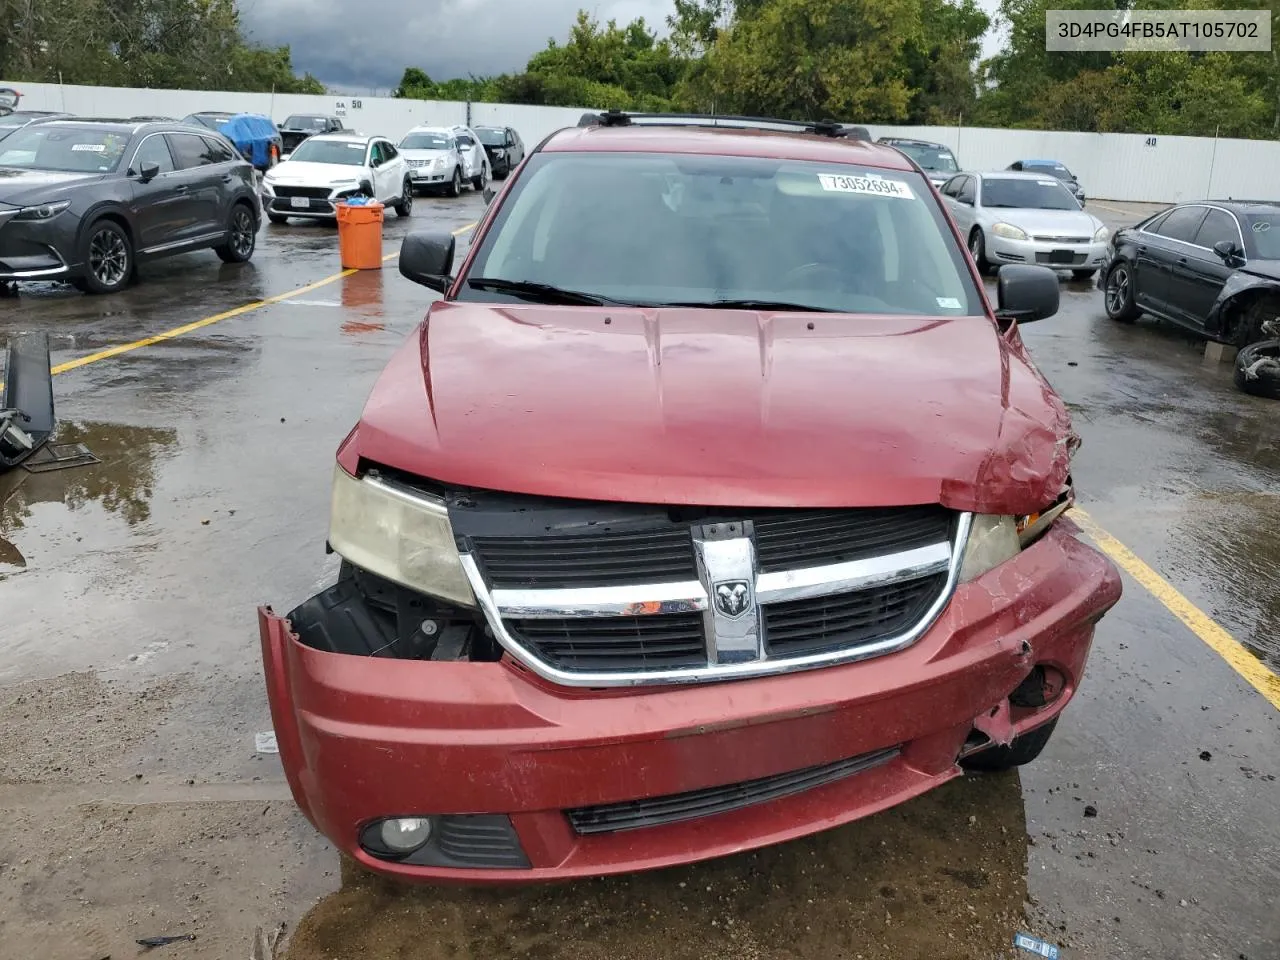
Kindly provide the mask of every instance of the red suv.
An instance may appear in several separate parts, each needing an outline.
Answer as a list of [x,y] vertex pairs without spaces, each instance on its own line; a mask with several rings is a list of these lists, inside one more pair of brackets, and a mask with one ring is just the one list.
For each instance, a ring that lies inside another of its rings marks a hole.
[[401,248],[401,273],[445,294],[391,361],[337,455],[328,545],[342,558],[337,584],[282,617],[259,611],[266,678],[282,761],[297,803],[324,835],[366,867],[413,881],[520,882],[622,872],[696,861],[827,829],[905,801],[973,768],[1006,768],[1035,758],[1079,685],[1097,621],[1120,598],[1119,576],[1062,515],[1073,502],[1069,462],[1077,443],[1062,403],[1027,356],[1016,325],[1057,311],[1058,279],[1045,267],[1003,266],[994,312],[971,261],[923,171],[896,149],[847,138],[834,126],[608,114],[544,140],[491,204],[456,279],[452,236],[416,233]]

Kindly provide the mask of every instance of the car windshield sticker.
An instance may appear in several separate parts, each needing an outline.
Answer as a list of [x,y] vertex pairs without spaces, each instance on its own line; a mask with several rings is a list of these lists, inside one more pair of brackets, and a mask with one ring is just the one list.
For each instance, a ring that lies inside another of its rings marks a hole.
[[106,145],[95,143],[78,143],[71,146],[72,152],[87,152],[102,153],[106,152]]
[[1270,221],[1255,221],[1252,225],[1253,231],[1257,233],[1266,233],[1271,227]]
[[959,299],[947,297],[939,297],[935,299],[937,304],[941,309],[962,309],[962,304]]
[[1037,180],[1038,185],[1049,187],[1054,187],[1059,185],[1059,181],[1049,180]]
[[348,143],[347,145],[348,149],[355,150],[364,150],[365,146],[361,144],[355,143]]
[[823,190],[829,192],[852,193],[912,200],[914,196],[906,182],[874,176],[856,176],[819,174],[818,178]]

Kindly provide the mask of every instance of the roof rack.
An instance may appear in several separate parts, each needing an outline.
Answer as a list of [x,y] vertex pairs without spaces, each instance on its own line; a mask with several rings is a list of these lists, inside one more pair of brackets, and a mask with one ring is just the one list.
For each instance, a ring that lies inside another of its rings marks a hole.
[[765,130],[806,133],[822,136],[870,141],[871,137],[865,127],[843,124],[834,120],[804,121],[714,114],[710,115],[686,113],[638,113],[611,110],[603,112],[582,114],[578,127],[653,126],[685,126],[719,128]]

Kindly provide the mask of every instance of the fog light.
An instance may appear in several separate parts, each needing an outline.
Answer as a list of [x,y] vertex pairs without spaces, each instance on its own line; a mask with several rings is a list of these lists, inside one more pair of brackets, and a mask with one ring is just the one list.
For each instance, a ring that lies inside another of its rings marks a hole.
[[388,851],[398,854],[408,854],[423,846],[431,837],[431,820],[423,818],[394,818],[383,821],[379,830],[379,837]]

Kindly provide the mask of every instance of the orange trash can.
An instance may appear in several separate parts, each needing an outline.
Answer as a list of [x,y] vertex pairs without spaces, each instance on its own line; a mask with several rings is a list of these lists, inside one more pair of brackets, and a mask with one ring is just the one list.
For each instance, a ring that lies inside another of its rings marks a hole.
[[382,227],[384,219],[384,205],[378,202],[359,206],[339,202],[336,206],[338,227],[341,265],[343,269],[378,270],[382,268]]

